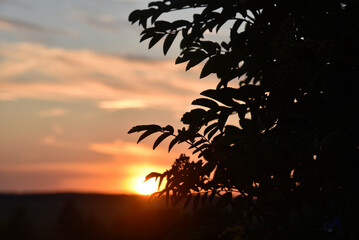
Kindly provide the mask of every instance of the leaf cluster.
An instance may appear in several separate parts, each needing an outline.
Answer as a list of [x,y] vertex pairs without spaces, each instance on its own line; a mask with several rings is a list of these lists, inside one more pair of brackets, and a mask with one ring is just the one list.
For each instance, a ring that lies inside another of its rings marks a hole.
[[[320,239],[349,239],[359,233],[354,230],[354,213],[348,210],[347,206],[352,206],[358,213],[358,207],[353,205],[353,199],[359,200],[358,180],[354,177],[359,168],[359,129],[358,124],[359,54],[359,25],[355,15],[359,10],[359,4],[353,0],[308,1],[298,0],[250,0],[242,1],[228,0],[224,1],[210,0],[164,0],[150,3],[147,9],[133,11],[129,17],[130,22],[140,24],[143,28],[141,41],[148,39],[150,48],[164,38],[163,49],[165,55],[176,37],[181,36],[181,52],[175,63],[186,63],[186,71],[203,62],[201,79],[213,74],[218,78],[217,88],[203,91],[200,97],[191,103],[197,107],[184,114],[181,120],[185,127],[175,132],[172,126],[143,125],[132,128],[129,133],[142,132],[139,141],[154,133],[161,133],[152,147],[156,148],[165,138],[170,137],[169,151],[177,144],[186,143],[199,160],[190,162],[187,156],[181,155],[166,173],[152,173],[147,177],[167,181],[165,188],[152,196],[165,195],[174,206],[184,200],[186,207],[191,201],[196,208],[201,200],[206,201],[208,195],[219,196],[220,205],[230,204],[240,223],[223,234],[250,239],[307,239],[308,235]],[[192,21],[178,20],[171,22],[161,20],[161,15],[192,8],[201,9],[200,13],[193,15]],[[226,41],[220,42],[206,40],[206,33],[226,29],[225,25],[230,25]],[[339,219],[341,223],[334,228],[326,227]]]

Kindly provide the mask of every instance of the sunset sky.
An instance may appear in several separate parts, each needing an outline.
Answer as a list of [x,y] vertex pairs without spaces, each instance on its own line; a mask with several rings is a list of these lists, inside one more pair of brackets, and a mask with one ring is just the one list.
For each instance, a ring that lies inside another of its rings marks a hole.
[[169,155],[165,145],[161,145],[156,151],[152,150],[153,138],[136,145],[137,135],[128,135],[127,131],[134,125],[156,123],[162,125],[169,124],[180,127],[180,117],[185,111],[191,109],[190,103],[204,90],[216,86],[214,81],[199,79],[199,68],[186,73],[183,65],[173,65],[178,49],[170,50],[169,56],[163,57],[160,45],[148,50],[148,43],[139,43],[140,28],[130,24],[127,20],[129,14],[132,10],[145,7],[148,1],[140,0],[0,0],[0,187],[0,192],[38,192],[71,191],[125,193],[134,192],[137,179],[152,171],[162,171],[169,168],[174,160],[184,150],[178,147]]

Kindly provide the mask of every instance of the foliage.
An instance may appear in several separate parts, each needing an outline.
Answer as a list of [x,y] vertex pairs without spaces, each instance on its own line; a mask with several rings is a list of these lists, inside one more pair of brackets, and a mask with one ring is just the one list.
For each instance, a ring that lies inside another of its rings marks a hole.
[[[171,137],[169,152],[175,144],[187,143],[194,154],[199,153],[197,161],[189,161],[188,157],[182,155],[176,160],[171,169],[163,173],[151,173],[146,177],[159,179],[160,186],[163,179],[167,180],[164,189],[156,193],[152,197],[165,195],[170,202],[175,205],[185,198],[185,207],[192,201],[195,208],[216,195],[220,196],[219,205],[231,204],[238,222],[223,232],[222,238],[241,237],[245,239],[306,239],[310,236],[319,239],[356,239],[358,235],[357,227],[358,199],[358,180],[355,176],[358,170],[358,83],[359,77],[358,63],[359,22],[356,17],[359,8],[358,1],[322,0],[225,0],[166,0],[148,3],[148,9],[132,11],[128,20],[143,27],[141,41],[148,39],[150,48],[162,40],[165,55],[177,36],[182,36],[180,43],[181,52],[175,63],[187,63],[186,70],[202,63],[201,79],[215,73],[219,81],[216,89],[205,90],[192,104],[199,107],[184,114],[181,120],[185,127],[175,132],[172,126],[144,125],[133,127],[128,133],[143,132],[138,141],[152,134],[161,133],[153,145],[154,150],[165,138]],[[198,9],[200,13],[195,13],[192,20],[165,21],[160,16],[189,9]],[[208,32],[217,32],[221,29],[228,32],[228,39],[220,43],[207,39]],[[238,124],[231,125],[227,123],[229,118],[235,118]]]

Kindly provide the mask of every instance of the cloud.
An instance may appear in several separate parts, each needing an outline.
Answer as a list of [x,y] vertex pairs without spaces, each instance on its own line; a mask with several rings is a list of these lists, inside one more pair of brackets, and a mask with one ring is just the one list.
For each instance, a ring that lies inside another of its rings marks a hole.
[[100,102],[98,106],[103,109],[114,110],[122,109],[137,108],[142,108],[146,107],[146,103],[144,101],[138,100],[120,100],[118,101],[104,101]]
[[42,110],[38,113],[39,116],[44,117],[56,117],[65,116],[67,113],[66,109],[60,108],[54,108],[50,109]]
[[1,84],[0,99],[5,100],[24,98],[63,101],[89,99],[98,101],[98,107],[104,109],[147,108],[170,109],[174,111],[183,111],[185,106],[190,104],[191,100],[197,97],[201,91],[215,86],[214,80],[198,80],[199,70],[184,72],[183,66],[175,66],[173,60],[149,60],[128,58],[123,56],[108,55],[86,50],[70,50],[59,48],[50,48],[43,45],[30,43],[0,43],[0,78]]
[[72,31],[54,28],[51,28],[40,25],[26,21],[24,21],[17,19],[1,16],[0,17],[0,30],[15,31],[26,31],[42,33],[58,34],[65,35],[73,35]]
[[121,22],[112,15],[108,14],[96,15],[91,15],[83,13],[79,13],[77,18],[79,19],[86,24],[92,27],[102,30],[107,30],[119,32],[121,28],[120,29]]
[[128,142],[118,139],[112,142],[102,143],[93,143],[89,145],[89,149],[96,152],[104,154],[111,155],[115,160],[123,165],[127,165],[131,166],[134,164],[142,164],[149,163],[157,165],[165,166],[173,160],[180,153],[174,152],[168,153],[165,149],[161,148],[157,148],[155,152],[150,146],[143,144],[137,144],[134,142]]
[[[29,161],[4,163],[0,162],[0,191],[18,191],[22,192],[43,191],[74,191],[115,192],[128,193],[135,192],[135,185],[139,177],[143,177],[153,171],[162,172],[169,168],[175,156],[167,153],[164,149],[159,149],[153,152],[152,148],[143,144],[139,145],[121,140],[116,140],[111,142],[97,143],[93,143],[88,146],[88,150],[96,155],[107,155],[112,157],[113,161],[104,161],[105,158],[97,157],[100,161],[90,161],[84,162],[72,160],[67,162],[54,160],[42,162],[37,162]],[[58,143],[54,136],[49,135],[45,137],[47,144],[51,146]],[[50,156],[49,154],[43,153],[45,155]]]

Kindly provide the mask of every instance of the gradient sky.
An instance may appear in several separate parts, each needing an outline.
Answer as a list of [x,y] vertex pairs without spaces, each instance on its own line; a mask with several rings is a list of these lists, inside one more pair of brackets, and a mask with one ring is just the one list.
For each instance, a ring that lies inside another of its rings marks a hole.
[[137,135],[128,135],[127,132],[133,125],[153,123],[178,126],[181,115],[191,108],[190,103],[204,90],[215,86],[214,80],[199,80],[199,68],[186,73],[183,65],[173,65],[178,50],[170,50],[169,55],[163,58],[160,45],[147,51],[147,43],[139,43],[140,27],[131,25],[126,19],[132,10],[145,7],[148,1],[139,0],[0,0],[0,186],[0,192],[83,191],[97,192],[128,193],[133,192],[137,179],[152,171],[162,171],[169,168],[174,160],[184,150],[177,146],[171,154],[167,153],[165,144],[161,145],[156,151],[152,151],[153,138],[136,145]]

